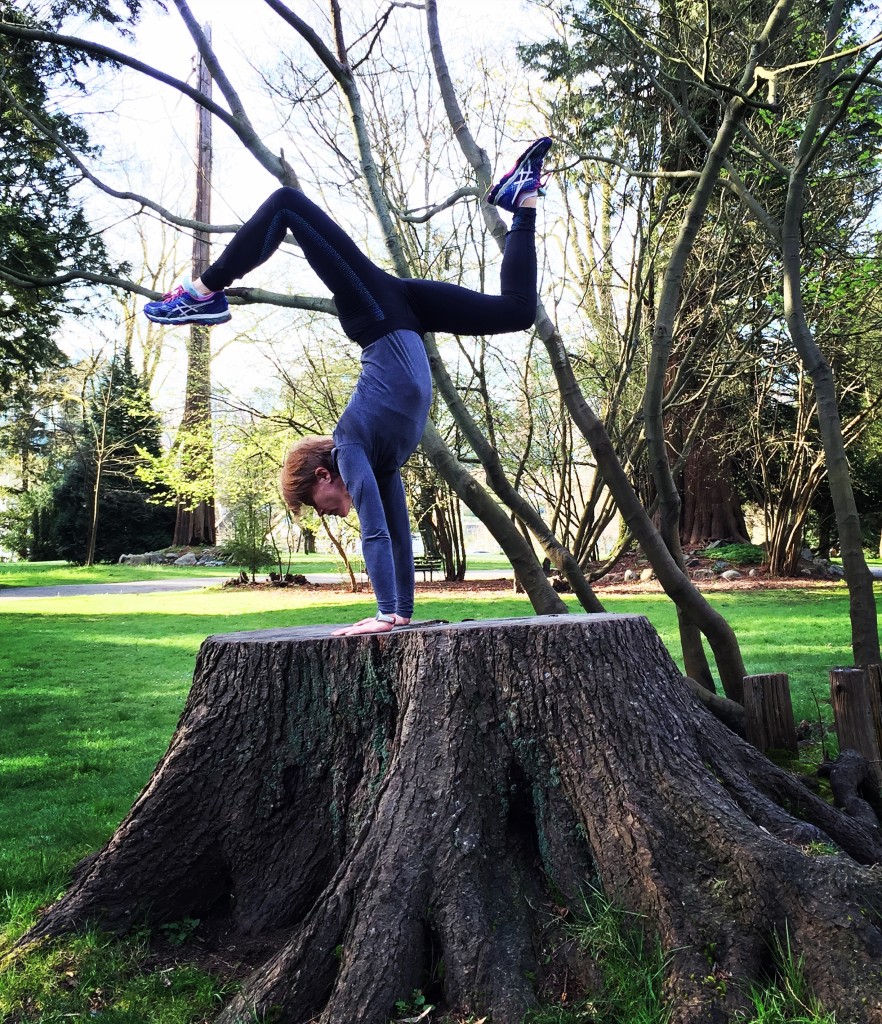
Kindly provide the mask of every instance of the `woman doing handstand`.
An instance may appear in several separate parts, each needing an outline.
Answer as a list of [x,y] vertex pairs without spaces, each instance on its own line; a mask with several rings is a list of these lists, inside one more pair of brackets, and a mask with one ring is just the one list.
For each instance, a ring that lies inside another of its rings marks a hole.
[[384,632],[411,621],[414,597],[414,572],[410,524],[399,470],[418,446],[426,424],[432,395],[431,374],[421,335],[432,332],[472,335],[497,334],[530,328],[536,312],[535,205],[542,186],[542,161],[553,140],[544,137],[531,144],[511,170],[487,193],[487,202],[514,213],[501,265],[501,295],[488,295],[448,283],[398,278],[373,265],[343,230],[301,192],[287,187],[276,191],[238,231],[220,257],[199,277],[143,309],[150,321],[167,324],[218,324],[231,319],[223,289],[270,258],[290,230],[311,267],[332,292],[343,331],[362,347],[361,375],[331,438],[303,438],[290,449],[281,474],[282,494],[295,516],[304,504],[314,507],[320,515],[346,515],[354,504],[360,522],[364,562],[378,602],[378,614],[334,634]]

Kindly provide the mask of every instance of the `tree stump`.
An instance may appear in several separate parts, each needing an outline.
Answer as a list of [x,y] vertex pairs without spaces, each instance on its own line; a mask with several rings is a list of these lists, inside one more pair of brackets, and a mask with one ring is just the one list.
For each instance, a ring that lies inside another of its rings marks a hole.
[[840,750],[854,749],[866,759],[877,785],[882,784],[882,691],[880,687],[880,671],[878,666],[864,667],[843,667],[830,669],[831,700]]
[[[257,1019],[381,1024],[418,987],[452,1014],[490,1016],[495,1024],[519,1024],[526,1009],[544,998],[564,969],[590,990],[592,969],[555,933],[556,910],[591,882],[650,925],[668,953],[665,989],[677,1024],[724,1021],[747,1002],[747,986],[774,978],[773,939],[785,934],[817,995],[846,1020],[882,1022],[882,880],[879,830],[835,810],[728,730],[696,701],[647,619],[630,615],[573,615],[475,622],[406,629],[379,636],[330,638],[331,627],[239,633],[208,638],[200,651],[192,689],[171,745],[124,822],[102,850],[80,866],[69,893],[46,913],[24,941],[60,934],[96,920],[111,931],[193,917],[228,947],[262,937],[271,951],[218,1019],[225,1024]],[[834,855],[813,856],[818,840],[840,851]]]
[[790,693],[788,677],[785,672],[744,676],[744,707],[746,715],[747,739],[763,753],[772,750],[780,750],[795,754],[798,750],[798,743]]

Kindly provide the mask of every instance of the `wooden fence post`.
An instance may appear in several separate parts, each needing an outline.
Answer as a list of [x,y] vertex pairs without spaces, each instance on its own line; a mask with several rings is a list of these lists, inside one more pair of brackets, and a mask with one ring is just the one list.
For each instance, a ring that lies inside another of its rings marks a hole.
[[790,693],[787,673],[773,673],[744,676],[744,707],[746,716],[748,741],[762,752],[772,749],[786,750],[796,754],[798,746]]
[[864,756],[869,763],[873,778],[882,786],[882,666],[874,665],[867,667],[838,667],[830,670],[831,698],[840,750],[854,749]]

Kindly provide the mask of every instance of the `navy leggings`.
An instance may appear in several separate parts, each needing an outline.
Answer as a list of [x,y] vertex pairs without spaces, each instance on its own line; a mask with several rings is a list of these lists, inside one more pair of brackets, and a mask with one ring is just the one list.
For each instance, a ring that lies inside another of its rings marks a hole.
[[408,329],[420,334],[436,331],[468,335],[496,334],[528,329],[535,319],[537,269],[534,237],[535,209],[517,210],[507,240],[501,268],[501,295],[489,295],[448,283],[395,277],[373,264],[333,220],[297,189],[281,188],[273,194],[239,230],[219,258],[201,276],[202,283],[211,290],[221,290],[270,258],[290,230],[308,262],[333,295],[341,323],[347,335],[363,347],[394,330]]

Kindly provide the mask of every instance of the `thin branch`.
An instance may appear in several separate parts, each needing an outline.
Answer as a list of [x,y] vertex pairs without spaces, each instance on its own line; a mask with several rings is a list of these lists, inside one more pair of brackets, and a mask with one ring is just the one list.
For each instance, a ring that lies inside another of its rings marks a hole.
[[402,222],[417,224],[425,223],[438,213],[453,206],[463,198],[481,198],[484,194],[482,190],[475,186],[463,186],[442,202],[428,207],[422,207],[415,210],[401,210],[395,207],[389,207]]
[[[0,264],[0,278],[19,288],[31,289],[57,287],[77,281],[85,281],[96,284],[102,284],[136,294],[152,300],[161,298],[163,293],[148,288],[126,279],[107,274],[84,270],[73,270],[51,277],[40,277],[10,270]],[[337,315],[336,306],[331,298],[277,293],[257,288],[238,287],[226,289],[225,293],[233,305],[265,304]]]
[[126,54],[101,44],[78,37],[21,26],[10,22],[0,21],[0,35],[48,43],[90,54],[98,58],[133,69],[168,86],[189,97],[209,111],[231,129],[254,157],[275,177],[282,181],[288,181],[288,168],[282,161],[268,150],[249,123],[244,124],[218,104],[204,96],[194,87]]
[[0,73],[0,87],[11,105],[33,124],[44,136],[52,141],[82,173],[83,177],[101,191],[115,198],[138,203],[142,207],[152,210],[160,215],[163,219],[176,226],[198,231],[220,233],[232,233],[238,230],[241,224],[219,225],[211,225],[203,222],[177,216],[166,208],[145,196],[133,192],[117,190],[98,179],[83,162],[69,144],[47,124],[18,102],[13,93],[8,89]]
[[[832,132],[841,122],[847,113],[854,94],[870,73],[882,60],[882,49],[869,62],[864,69],[857,75],[839,104],[839,108],[802,158],[799,166],[795,169],[797,173],[804,167],[808,167],[820,151]],[[835,83],[835,79],[831,86]]]
[[297,31],[310,46],[335,80],[342,84],[348,77],[346,71],[331,51],[311,26],[279,0],[265,0],[266,4],[281,18]]
[[747,125],[745,121],[739,127],[739,133],[749,140],[756,153],[778,172],[785,176],[789,176],[790,172],[790,167],[777,159],[761,142]]
[[809,60],[773,69],[766,69],[770,73],[778,75],[788,72],[805,68],[814,68],[827,63],[836,62],[850,56],[856,55],[865,51],[875,45],[882,42],[882,33],[879,33],[871,39],[852,48]]
[[235,304],[266,304],[283,307],[326,313],[337,317],[337,309],[332,299],[323,297],[283,294],[250,287],[235,287],[225,289],[225,295]]

